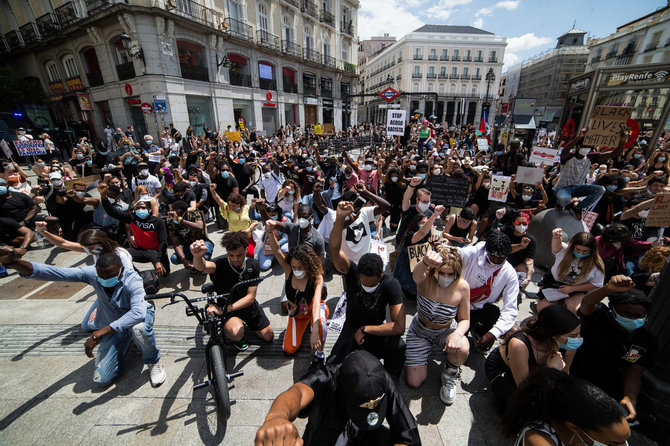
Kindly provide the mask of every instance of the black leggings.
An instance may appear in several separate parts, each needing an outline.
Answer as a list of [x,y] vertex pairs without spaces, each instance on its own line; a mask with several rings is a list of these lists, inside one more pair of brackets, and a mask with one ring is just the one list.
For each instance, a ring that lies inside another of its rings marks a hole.
[[495,305],[487,302],[481,309],[475,310],[471,309],[470,314],[470,331],[475,333],[480,337],[482,336],[491,330],[497,321],[500,315],[500,309]]

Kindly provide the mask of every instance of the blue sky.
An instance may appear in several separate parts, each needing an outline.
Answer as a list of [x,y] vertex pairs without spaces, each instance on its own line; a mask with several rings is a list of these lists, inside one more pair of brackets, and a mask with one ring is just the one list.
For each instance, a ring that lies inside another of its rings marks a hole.
[[563,0],[559,1],[527,0],[504,0],[500,1],[464,0],[360,0],[358,31],[361,40],[386,33],[399,38],[425,24],[471,25],[508,38],[508,46],[505,52],[505,68],[555,46],[556,38],[570,29],[576,19],[576,28],[583,30],[593,37],[603,37],[615,32],[617,27],[666,5],[666,0],[608,0]]

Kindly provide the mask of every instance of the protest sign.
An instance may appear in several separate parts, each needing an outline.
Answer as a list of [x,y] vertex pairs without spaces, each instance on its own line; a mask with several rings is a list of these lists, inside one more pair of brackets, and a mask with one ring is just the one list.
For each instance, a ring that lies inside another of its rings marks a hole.
[[655,197],[652,207],[650,208],[648,216],[645,222],[645,226],[650,227],[666,227],[670,226],[670,194],[663,194]]
[[407,249],[409,260],[410,270],[413,271],[416,266],[423,258],[427,252],[430,248],[430,245],[427,241],[426,243],[409,246],[408,245]]
[[539,147],[533,147],[532,150],[531,155],[529,159],[529,163],[537,165],[552,165],[556,162],[559,162],[558,155],[558,150],[549,148]]
[[7,143],[3,138],[1,141],[0,139],[0,146],[4,152],[7,158],[11,159],[13,155],[13,154],[10,148]]
[[387,123],[386,130],[388,136],[404,136],[406,110],[399,110],[389,109],[387,115]]
[[491,177],[491,186],[490,186],[488,199],[494,201],[506,202],[509,190],[509,186],[511,181],[511,177],[507,176],[495,175]]
[[438,176],[430,176],[426,183],[426,188],[431,191],[431,201],[437,205],[463,207],[469,195],[469,182],[464,179],[457,179],[442,175]]
[[241,142],[241,136],[239,131],[234,131],[236,132],[225,132],[226,139],[229,141],[234,141]]
[[582,222],[586,225],[589,230],[590,231],[595,223],[599,214],[591,211],[584,211],[582,215]]
[[88,186],[97,181],[100,179],[100,175],[91,175],[89,176],[81,177],[69,180],[64,180],[64,184],[67,190],[71,189],[74,183],[83,183],[87,186]]
[[258,138],[265,137],[266,135],[266,131],[264,130],[258,130],[257,129],[256,134]]
[[583,146],[598,147],[616,147],[620,139],[620,132],[622,129],[627,130],[626,121],[630,118],[633,111],[633,107],[596,106],[589,123],[589,129],[583,141]]
[[521,184],[529,184],[536,185],[542,182],[544,175],[544,169],[540,168],[536,168],[519,166],[517,170],[516,175],[515,182]]
[[42,140],[36,140],[24,141],[14,140],[13,142],[19,156],[46,155],[46,151]]
[[488,139],[484,138],[477,138],[477,145],[479,150],[488,152],[489,150],[489,148]]
[[333,124],[331,123],[324,123],[323,126],[323,134],[326,135],[334,135],[335,133],[335,129]]
[[322,128],[320,124],[316,124],[314,127],[314,131],[315,135],[321,135],[322,133]]
[[160,163],[161,161],[162,156],[160,155],[150,155],[152,154],[148,155],[148,161],[154,163]]
[[389,261],[389,257],[388,246],[384,243],[377,240],[372,240],[370,246],[370,253],[378,254],[382,259],[382,260],[386,266]]

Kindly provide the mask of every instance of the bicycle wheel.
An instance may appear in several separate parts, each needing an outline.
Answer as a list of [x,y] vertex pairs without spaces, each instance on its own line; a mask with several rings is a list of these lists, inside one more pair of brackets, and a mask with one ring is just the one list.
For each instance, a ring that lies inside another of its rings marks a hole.
[[227,420],[230,415],[230,402],[226,367],[223,354],[221,348],[218,344],[213,344],[209,350],[211,368],[210,375],[210,381],[218,408],[220,414]]

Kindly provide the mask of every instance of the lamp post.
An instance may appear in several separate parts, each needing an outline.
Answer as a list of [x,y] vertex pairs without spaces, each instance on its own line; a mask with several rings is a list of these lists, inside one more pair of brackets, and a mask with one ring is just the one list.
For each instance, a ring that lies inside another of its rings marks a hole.
[[485,110],[489,110],[490,106],[489,99],[490,85],[494,80],[495,82],[495,75],[492,68],[490,68],[485,77],[487,83],[486,96],[485,101],[483,105]]

